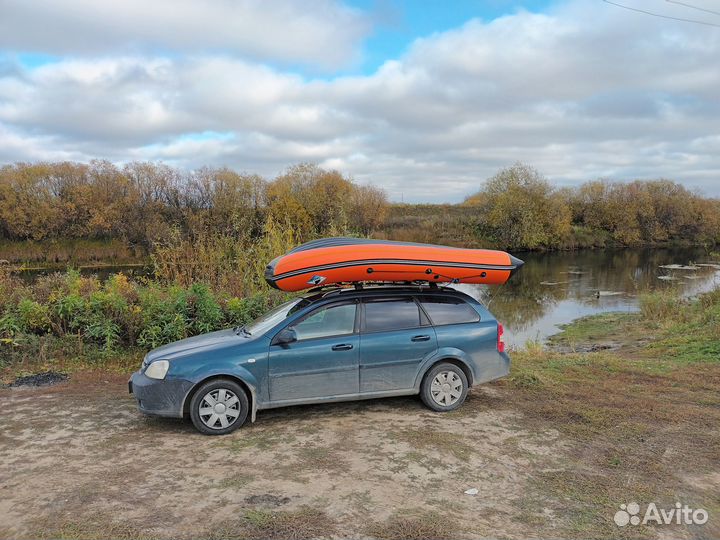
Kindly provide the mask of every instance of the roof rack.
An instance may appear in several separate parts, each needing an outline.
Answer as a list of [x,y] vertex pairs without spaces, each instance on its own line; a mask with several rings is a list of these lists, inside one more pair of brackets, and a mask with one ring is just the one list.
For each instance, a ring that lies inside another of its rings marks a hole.
[[327,295],[340,292],[353,290],[357,291],[364,290],[370,290],[384,288],[390,289],[394,288],[403,289],[420,289],[424,288],[435,289],[445,289],[450,288],[451,283],[440,283],[424,281],[402,281],[380,282],[346,282],[312,288],[306,291],[305,294],[320,293]]

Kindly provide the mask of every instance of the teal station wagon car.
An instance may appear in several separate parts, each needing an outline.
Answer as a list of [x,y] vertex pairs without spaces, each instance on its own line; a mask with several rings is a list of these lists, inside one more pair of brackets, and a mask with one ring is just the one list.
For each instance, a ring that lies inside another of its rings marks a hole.
[[189,338],[156,349],[147,354],[140,369],[129,380],[129,389],[138,401],[139,410],[147,414],[171,417],[189,416],[197,429],[206,435],[226,434],[243,425],[248,417],[255,422],[257,410],[300,404],[322,403],[417,394],[429,408],[441,412],[454,410],[462,404],[470,387],[508,375],[510,362],[502,340],[503,329],[488,310],[472,297],[448,287],[420,286],[359,287],[314,291],[283,304],[248,325]]

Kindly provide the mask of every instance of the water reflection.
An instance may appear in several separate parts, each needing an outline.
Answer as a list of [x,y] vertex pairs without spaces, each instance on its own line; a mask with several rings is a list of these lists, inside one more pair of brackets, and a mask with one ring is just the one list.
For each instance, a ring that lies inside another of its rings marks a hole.
[[709,290],[720,284],[720,261],[714,261],[701,249],[654,249],[628,250],[599,250],[542,254],[538,253],[516,254],[527,263],[505,286],[455,285],[460,289],[477,298],[487,305],[506,328],[506,343],[519,347],[529,340],[541,340],[559,331],[559,326],[582,316],[609,311],[632,311],[638,308],[637,292],[658,288],[677,287],[686,295],[692,295]]

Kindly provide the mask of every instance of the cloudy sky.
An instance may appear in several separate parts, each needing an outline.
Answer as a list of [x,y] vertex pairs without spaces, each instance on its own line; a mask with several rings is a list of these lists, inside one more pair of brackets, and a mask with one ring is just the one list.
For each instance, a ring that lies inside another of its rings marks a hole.
[[189,169],[202,165],[223,165],[272,177],[291,164],[306,160],[343,171],[361,182],[383,186],[394,201],[459,202],[496,171],[519,160],[534,166],[560,186],[600,177],[622,180],[667,177],[710,195],[720,195],[720,2],[716,0],[616,0],[624,6],[696,22],[678,21],[629,10],[600,0],[537,1],[285,0],[121,0],[0,0],[0,163],[45,160],[156,160]]

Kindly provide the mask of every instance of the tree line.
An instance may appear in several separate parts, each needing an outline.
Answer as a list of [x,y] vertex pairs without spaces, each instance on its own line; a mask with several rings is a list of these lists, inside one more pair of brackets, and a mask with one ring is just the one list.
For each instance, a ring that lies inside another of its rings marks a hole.
[[648,180],[625,183],[600,180],[587,182],[576,188],[555,188],[535,170],[522,164],[517,164],[502,171],[486,182],[482,190],[467,199],[464,204],[477,208],[483,217],[479,223],[479,230],[501,244],[531,248],[560,246],[569,241],[587,241],[583,236],[602,242],[625,246],[654,245],[672,242],[683,242],[699,244],[714,244],[720,241],[720,200],[705,198],[670,180]]
[[502,170],[481,185],[480,189],[459,205],[390,205],[383,189],[359,184],[339,172],[308,164],[294,165],[274,179],[217,168],[204,167],[194,171],[184,171],[159,163],[133,162],[121,167],[104,160],[87,164],[66,162],[50,163],[19,163],[0,167],[0,237],[10,240],[39,240],[63,238],[118,239],[154,250],[155,246],[168,245],[169,239],[209,238],[240,239],[240,245],[250,246],[271,228],[290,231],[294,243],[327,235],[352,234],[403,240],[518,249],[561,249],[584,247],[658,245],[676,243],[713,245],[720,241],[720,200],[701,196],[670,180],[635,181],[627,183],[595,180],[573,188],[556,188],[534,168],[519,163]]
[[520,249],[569,249],[587,247],[614,247],[653,246],[673,244],[714,245],[720,242],[720,200],[694,193],[678,183],[666,179],[623,182],[603,180],[590,181],[573,188],[555,188],[537,170],[522,164],[516,164],[500,171],[482,185],[481,189],[459,205],[399,205],[392,208],[381,232],[386,236],[405,240],[428,241],[432,238],[441,239],[443,243],[476,247],[494,247]]
[[88,164],[67,162],[51,163],[18,163],[0,167],[0,237],[12,240],[40,240],[62,238],[120,239],[150,247],[179,233],[184,236],[215,234],[251,240],[261,235],[268,220],[289,224],[300,239],[324,235],[336,230],[350,230],[358,234],[368,234],[383,221],[387,208],[387,198],[383,190],[373,186],[359,185],[340,173],[310,164],[295,165],[274,179],[268,180],[253,174],[241,174],[226,168],[204,167],[194,171],[184,171],[159,163],[133,162],[121,167],[106,161],[94,161]]

